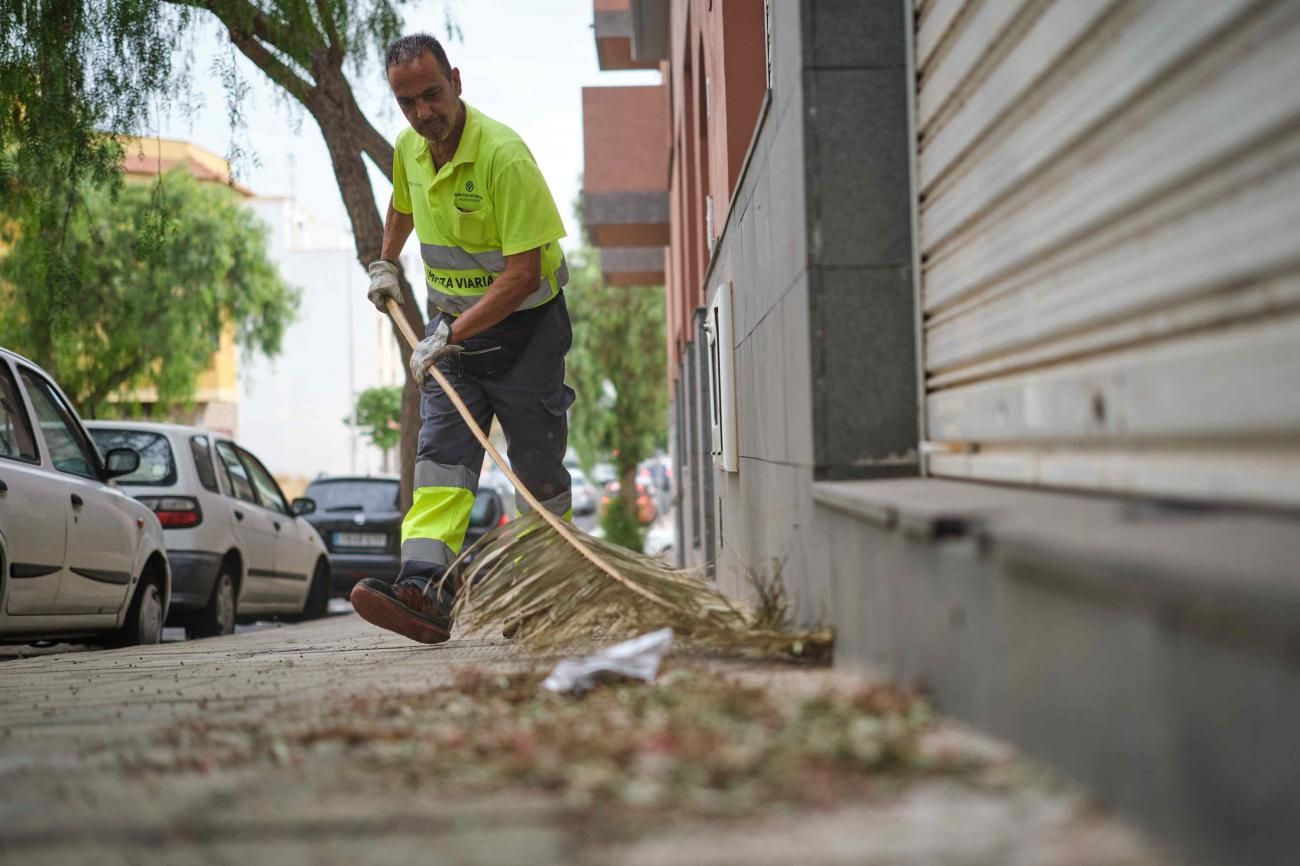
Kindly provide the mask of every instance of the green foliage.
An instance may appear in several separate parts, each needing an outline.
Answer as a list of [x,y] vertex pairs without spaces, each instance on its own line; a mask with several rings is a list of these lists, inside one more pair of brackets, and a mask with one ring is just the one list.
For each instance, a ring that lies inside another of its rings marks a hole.
[[[22,269],[27,286],[41,287],[50,297],[42,310],[53,319],[38,322],[33,311],[25,313],[33,323],[29,352],[46,359],[63,350],[46,339],[77,327],[68,321],[82,287],[79,254],[66,246],[88,179],[97,190],[120,182],[122,145],[107,133],[139,133],[149,116],[175,104],[187,112],[194,109],[189,81],[195,71],[193,46],[185,40],[199,21],[218,21],[231,48],[210,72],[224,84],[233,144],[227,156],[235,169],[258,160],[251,144],[245,149],[243,99],[247,87],[234,63],[236,50],[267,76],[290,109],[305,109],[316,122],[330,152],[336,178],[352,227],[359,263],[376,258],[382,238],[382,215],[375,203],[366,160],[391,180],[392,145],[370,122],[353,95],[347,72],[374,76],[387,44],[404,30],[401,11],[409,0],[6,0],[0,3],[0,247],[13,242],[18,217],[30,246]],[[454,13],[457,0],[441,0],[442,24],[449,40],[461,38]],[[143,224],[139,246],[165,247],[167,238],[148,239],[147,231],[167,225],[165,215]],[[409,418],[418,414],[418,390],[408,380],[403,409]],[[414,297],[403,280],[406,308],[416,318]],[[410,469],[403,473],[403,501],[410,501]],[[414,448],[414,425],[408,424],[403,448]]]
[[0,261],[0,343],[28,355],[52,372],[84,412],[102,411],[111,396],[146,387],[156,388],[159,403],[190,401],[198,375],[208,366],[224,327],[230,327],[243,351],[275,355],[298,302],[298,293],[283,282],[266,255],[264,229],[225,187],[204,185],[183,173],[169,173],[152,186],[84,186],[80,204],[68,216],[62,255],[69,292],[60,296],[47,290],[42,256],[46,249],[38,215],[26,210],[17,220],[13,246]]
[[600,515],[600,524],[605,540],[636,551],[642,550],[644,546],[644,532],[639,520],[635,500],[630,503],[621,495],[617,498],[611,500]]
[[[224,27],[232,47],[228,56],[219,56],[212,71],[227,91],[226,109],[232,129],[231,164],[257,160],[238,142],[245,123],[242,106],[248,87],[234,65],[234,50],[242,52],[278,86],[285,99],[328,115],[332,126],[368,124],[355,108],[343,71],[345,63],[355,74],[372,74],[388,43],[402,32],[401,0],[19,0],[0,3],[0,214],[27,211],[27,227],[43,236],[42,283],[59,295],[75,289],[75,280],[62,265],[65,229],[87,179],[97,185],[120,182],[123,147],[113,134],[140,134],[150,117],[176,103],[192,111],[193,46],[184,37],[197,31],[191,26],[210,15]],[[461,35],[453,12],[455,0],[443,0],[444,29],[453,40]],[[346,98],[323,100],[322,86]],[[358,138],[354,146],[369,151],[371,142]]]
[[387,467],[389,452],[400,443],[400,415],[402,392],[401,386],[367,388],[358,395],[354,412],[355,416],[354,423],[364,429],[367,436],[373,444],[384,452],[384,462]]
[[[156,0],[15,0],[0,4],[0,214],[5,215],[5,235],[11,235],[14,217],[21,216],[24,234],[41,242],[28,248],[27,272],[51,297],[50,308],[60,311],[78,289],[78,276],[67,255],[70,225],[85,189],[117,183],[123,154],[120,143],[102,132],[135,132],[170,91],[173,38],[191,17],[188,9],[162,9]],[[39,354],[48,354],[50,347],[41,345]]]
[[575,405],[570,419],[573,444],[587,466],[607,454],[612,455],[620,480],[622,509],[609,509],[609,519],[615,523],[605,530],[619,533],[621,543],[640,549],[640,527],[636,520],[634,476],[637,464],[649,457],[666,441],[667,391],[665,339],[665,301],[662,287],[622,287],[606,285],[602,279],[597,251],[585,244],[570,257],[571,280],[566,290],[575,339],[568,360],[569,382],[583,398]]
[[[289,84],[290,77],[311,85],[322,67],[346,64],[354,74],[370,74],[374,68],[371,64],[381,58],[389,43],[403,32],[401,8],[408,0],[155,0],[161,5],[198,7],[206,10],[226,28],[236,46],[294,98],[300,97]],[[448,7],[445,11],[446,24],[454,36],[457,32]],[[273,54],[264,58],[258,56],[270,47]]]

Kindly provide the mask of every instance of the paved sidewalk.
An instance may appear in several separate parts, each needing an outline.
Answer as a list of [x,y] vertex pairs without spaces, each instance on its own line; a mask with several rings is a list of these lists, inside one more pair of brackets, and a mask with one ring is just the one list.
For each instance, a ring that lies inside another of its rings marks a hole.
[[[402,704],[373,698],[424,694],[450,685],[465,666],[496,672],[543,669],[549,661],[523,658],[509,642],[464,637],[439,647],[419,647],[348,616],[223,638],[130,650],[73,653],[6,662],[0,671],[0,861],[27,864],[349,864],[410,862],[472,864],[877,864],[881,866],[970,866],[977,864],[1156,866],[1167,863],[1125,826],[1097,811],[1075,792],[1032,771],[1009,773],[1007,785],[975,787],[940,778],[910,783],[900,795],[809,810],[786,808],[743,819],[678,819],[667,834],[662,821],[606,827],[560,797],[535,790],[463,797],[394,767],[369,745],[349,749],[335,741],[305,752],[291,749],[294,733],[325,722],[373,728],[394,720],[375,716],[376,707]],[[779,689],[802,691],[837,678],[832,672],[717,662]],[[962,732],[948,731],[961,748],[997,749]]]

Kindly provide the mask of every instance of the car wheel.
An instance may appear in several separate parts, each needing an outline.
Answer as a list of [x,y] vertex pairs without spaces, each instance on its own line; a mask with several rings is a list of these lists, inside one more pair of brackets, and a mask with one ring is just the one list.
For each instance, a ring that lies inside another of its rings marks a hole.
[[186,628],[187,637],[191,639],[204,638],[232,634],[235,628],[236,616],[236,602],[233,576],[223,567],[215,584],[208,604]]
[[161,640],[163,625],[163,608],[161,591],[156,583],[151,581],[140,586],[132,603],[125,622],[121,628],[109,637],[108,644],[115,647],[158,644]]
[[328,566],[324,560],[319,560],[313,574],[311,585],[300,618],[306,620],[323,618],[328,612],[328,606],[330,594],[330,574]]

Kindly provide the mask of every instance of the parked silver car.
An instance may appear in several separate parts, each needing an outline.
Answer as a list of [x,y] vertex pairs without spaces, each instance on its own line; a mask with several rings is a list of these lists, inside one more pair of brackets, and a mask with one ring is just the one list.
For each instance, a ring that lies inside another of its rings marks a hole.
[[171,580],[162,527],[152,511],[118,489],[113,479],[138,469],[139,454],[127,448],[114,448],[101,455],[61,390],[34,362],[0,348],[0,641],[27,642],[43,639],[73,639],[121,645],[159,643],[171,596]]
[[587,480],[586,475],[578,468],[570,468],[572,502],[572,511],[574,515],[586,515],[595,513],[599,500],[599,494],[593,484]]
[[168,624],[184,626],[190,638],[233,633],[237,619],[274,616],[308,619],[326,615],[330,590],[330,566],[325,546],[316,530],[299,515],[315,509],[312,500],[300,499],[290,504],[269,472],[256,457],[231,440],[194,426],[120,421],[87,424],[101,448],[129,446],[142,454],[138,470],[119,479],[123,488],[152,509],[163,526],[173,578],[174,596]]

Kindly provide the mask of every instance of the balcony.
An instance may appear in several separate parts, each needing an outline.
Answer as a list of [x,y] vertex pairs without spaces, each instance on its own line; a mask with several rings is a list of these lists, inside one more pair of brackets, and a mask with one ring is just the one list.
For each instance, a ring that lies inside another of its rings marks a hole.
[[584,143],[583,220],[594,245],[601,247],[665,247],[669,242],[667,97],[664,85],[584,88]]
[[594,0],[594,28],[599,66],[601,70],[657,69],[660,61],[667,59],[669,16],[669,0]]
[[663,285],[665,270],[665,250],[661,247],[605,247],[600,250],[601,271],[604,280],[608,285],[623,286]]

